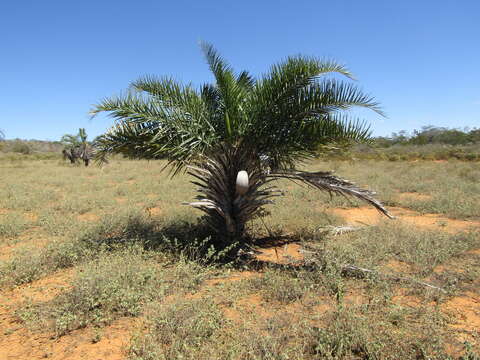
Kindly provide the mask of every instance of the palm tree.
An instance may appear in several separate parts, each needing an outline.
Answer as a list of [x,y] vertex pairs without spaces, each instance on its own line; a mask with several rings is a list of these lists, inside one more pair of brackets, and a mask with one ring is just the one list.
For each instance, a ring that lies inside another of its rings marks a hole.
[[334,61],[302,56],[291,57],[271,67],[269,73],[255,79],[246,70],[237,74],[210,44],[202,42],[201,47],[215,79],[214,84],[204,84],[198,89],[189,84],[183,85],[168,77],[147,76],[132,82],[130,90],[119,96],[104,99],[91,110],[92,117],[101,112],[106,112],[117,121],[97,142],[99,161],[111,153],[120,153],[132,158],[154,159],[167,158],[173,175],[185,170],[195,179],[191,182],[199,188],[196,200],[188,204],[204,212],[207,223],[223,238],[231,241],[243,238],[247,222],[261,213],[264,205],[272,203],[271,198],[283,194],[271,184],[273,180],[283,178],[306,184],[330,193],[361,198],[389,217],[388,211],[373,197],[374,193],[357,187],[352,183],[337,177],[328,172],[310,172],[295,170],[298,164],[315,157],[320,149],[369,139],[370,131],[364,123],[352,120],[343,111],[356,107],[364,107],[383,114],[377,102],[350,82],[339,80],[339,76],[353,79],[351,73],[343,66]]
[[3,131],[0,128],[0,151],[3,147],[3,144],[2,143],[5,139],[5,135]]
[[62,151],[64,159],[69,159],[73,165],[79,159],[83,159],[85,166],[88,166],[90,160],[93,156],[93,150],[92,146],[88,143],[87,138],[86,130],[83,128],[79,128],[79,132],[75,135],[67,134],[63,135],[60,141],[64,145],[64,149]]

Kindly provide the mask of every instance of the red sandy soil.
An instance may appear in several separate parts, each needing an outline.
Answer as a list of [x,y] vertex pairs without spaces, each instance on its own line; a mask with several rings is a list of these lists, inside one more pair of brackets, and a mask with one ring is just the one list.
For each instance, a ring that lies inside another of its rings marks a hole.
[[457,330],[456,335],[457,339],[461,342],[467,341],[472,342],[480,333],[480,295],[472,292],[466,292],[466,293],[449,300],[441,306],[443,312],[450,315],[455,319],[454,323],[449,326]]
[[147,208],[146,210],[150,216],[158,216],[162,214],[163,212],[163,210],[159,207],[150,207],[152,208]]
[[258,249],[259,253],[256,255],[256,259],[262,261],[280,264],[284,264],[303,259],[303,255],[300,253],[301,247],[299,244],[295,243],[286,243],[288,244],[267,247]]
[[[480,221],[471,221],[459,220],[447,218],[437,214],[421,214],[409,209],[397,207],[389,207],[389,211],[396,217],[396,221],[399,221],[403,223],[425,228],[445,231],[451,233],[457,233],[460,231],[468,230],[476,227],[480,227]],[[386,218],[385,216],[372,207],[359,207],[357,208],[336,208],[329,210],[334,214],[339,216],[345,220],[349,225],[376,225]]]
[[91,222],[95,222],[99,220],[100,219],[99,216],[93,213],[87,213],[89,212],[82,214],[77,216],[77,219],[81,221]]
[[[95,330],[91,328],[80,329],[59,338],[54,337],[52,333],[28,330],[13,313],[28,299],[36,302],[47,301],[69,288],[70,281],[74,274],[73,269],[54,274],[25,286],[21,286],[11,290],[0,292],[0,360],[47,359],[66,360],[117,360],[126,358],[126,352],[132,333],[139,328],[141,319],[121,319],[102,329],[100,338],[96,339]],[[475,334],[480,328],[480,297],[477,293],[467,292],[447,301],[441,305],[442,311],[453,319],[451,327],[455,330],[457,340],[475,342]],[[416,226],[442,230],[452,233],[469,229],[480,225],[478,221],[453,220],[434,214],[421,215],[411,210],[400,208],[391,208],[392,213],[402,222]],[[274,316],[260,295],[256,294],[246,296],[238,300],[231,306],[224,306],[223,310],[226,317],[234,322],[240,322],[246,312],[256,314],[260,317],[267,319]],[[302,260],[301,245],[294,243],[289,243],[260,248],[256,258],[261,261],[283,264]],[[345,219],[347,223],[355,225],[376,225],[385,218],[374,209],[365,207],[348,209],[332,209],[333,213]],[[244,271],[246,272],[234,272],[227,277],[211,279],[205,282],[204,287],[190,297],[202,297],[211,287],[262,275],[258,272]],[[415,307],[423,306],[418,298],[401,290],[391,299],[396,304]],[[355,306],[369,301],[360,290],[350,289],[345,295],[345,303]],[[397,261],[391,261],[383,267],[395,272],[410,273],[410,265]],[[326,313],[335,308],[327,301],[313,309],[318,313]],[[80,221],[98,221],[98,215],[87,213],[77,216]],[[0,247],[0,257],[7,258],[16,245]],[[285,313],[295,315],[300,304],[295,303],[285,306]],[[159,207],[147,209],[151,215],[158,215],[163,212]],[[480,255],[480,249],[468,251],[473,255]],[[5,209],[0,209],[0,214],[6,213]]]

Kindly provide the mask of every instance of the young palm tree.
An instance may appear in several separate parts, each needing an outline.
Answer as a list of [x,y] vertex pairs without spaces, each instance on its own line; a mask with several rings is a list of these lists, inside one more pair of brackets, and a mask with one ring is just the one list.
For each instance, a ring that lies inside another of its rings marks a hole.
[[87,167],[94,153],[92,146],[88,143],[87,138],[88,137],[84,128],[79,128],[78,134],[76,135],[67,134],[63,135],[60,141],[64,146],[62,153],[65,161],[68,158],[72,164],[76,163],[78,159],[82,159]]
[[182,85],[171,78],[147,76],[132,83],[130,91],[117,97],[106,98],[91,110],[92,117],[101,112],[108,112],[116,121],[112,128],[97,140],[99,159],[105,158],[108,153],[121,153],[131,158],[166,159],[172,167],[173,175],[185,169],[195,179],[191,182],[198,187],[199,194],[195,201],[188,204],[203,211],[207,222],[218,234],[230,240],[244,237],[245,223],[260,213],[264,205],[271,203],[271,198],[282,193],[271,184],[273,180],[284,178],[309,185],[332,194],[355,197],[366,201],[388,216],[388,211],[373,197],[374,193],[357,187],[352,183],[337,177],[328,172],[308,172],[296,170],[297,165],[317,155],[319,150],[333,144],[348,144],[352,142],[368,140],[370,132],[363,123],[352,121],[342,112],[356,106],[367,108],[382,114],[377,102],[352,84],[327,75],[331,73],[352,79],[352,75],[345,67],[335,62],[302,56],[291,57],[271,67],[268,73],[255,80],[246,70],[237,74],[210,44],[202,43],[201,47],[215,79],[214,84],[205,84],[198,89],[190,85]]

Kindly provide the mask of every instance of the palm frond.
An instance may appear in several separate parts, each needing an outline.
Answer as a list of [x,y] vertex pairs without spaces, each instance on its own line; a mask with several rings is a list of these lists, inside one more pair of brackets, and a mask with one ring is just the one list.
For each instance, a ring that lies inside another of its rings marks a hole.
[[223,117],[226,137],[227,141],[235,141],[236,137],[241,136],[245,118],[245,114],[241,106],[247,95],[251,87],[247,86],[248,82],[251,80],[246,73],[237,77],[229,64],[220,56],[215,48],[210,44],[202,41],[201,47],[207,62],[215,78],[215,84],[221,100],[219,108]]
[[371,138],[371,132],[369,124],[359,119],[352,118],[348,114],[334,113],[312,122],[312,127],[311,132],[316,138],[321,139],[323,144],[328,144],[357,142],[369,142]]
[[101,102],[93,107],[90,112],[92,118],[101,112],[107,112],[109,116],[117,120],[124,121],[152,122],[168,118],[168,112],[166,113],[163,108],[160,107],[158,103],[150,100],[139,94],[129,92],[125,94],[108,98],[104,98]]
[[168,108],[180,108],[188,105],[189,102],[198,97],[196,91],[189,85],[183,85],[177,82],[173,79],[169,77],[158,77],[151,75],[142,77],[131,83],[131,88],[147,93],[153,97],[156,101],[160,102],[163,107]]
[[270,72],[257,82],[250,98],[249,118],[253,119],[245,138],[262,153],[267,155],[278,163],[292,168],[295,162],[315,155],[319,146],[332,142],[368,141],[370,133],[367,126],[363,123],[351,120],[341,112],[356,107],[365,107],[383,115],[378,103],[370,96],[364,93],[353,84],[334,79],[324,79],[322,75],[332,72],[351,77],[350,72],[335,62],[322,62],[313,58],[293,57],[273,67]]
[[254,78],[247,72],[249,71],[242,71],[237,77],[237,81],[238,85],[246,89],[247,90],[253,90],[254,87],[256,82]]
[[370,95],[366,94],[353,84],[333,79],[319,82],[303,90],[300,95],[304,97],[305,102],[310,106],[312,112],[318,111],[324,113],[326,109],[329,112],[341,110],[347,110],[353,107],[363,107],[372,110],[382,116],[385,116],[378,102]]
[[145,123],[125,122],[119,122],[113,126],[104,134],[96,139],[95,146],[97,150],[96,155],[97,161],[105,158],[107,154],[114,153],[118,153],[130,158],[139,158],[154,159],[159,157],[156,153],[155,148],[151,146],[151,141],[155,134],[156,124],[150,125]]
[[331,194],[354,197],[367,202],[389,218],[394,218],[389,212],[378,200],[374,198],[375,193],[357,186],[353,183],[347,180],[335,176],[330,172],[315,172],[293,171],[281,171],[269,174],[267,177],[277,179],[287,179],[295,182],[297,181],[302,182],[308,185]]
[[225,77],[229,75],[233,75],[234,73],[233,69],[228,63],[218,52],[213,46],[213,45],[207,42],[201,41],[200,46],[202,51],[211,71],[215,77],[218,83],[223,82]]

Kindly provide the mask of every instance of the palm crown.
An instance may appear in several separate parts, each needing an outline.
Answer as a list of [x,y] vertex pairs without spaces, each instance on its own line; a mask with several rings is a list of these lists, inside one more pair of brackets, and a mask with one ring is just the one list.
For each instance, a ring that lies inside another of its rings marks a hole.
[[[326,191],[359,197],[369,202],[383,212],[388,214],[381,204],[372,197],[370,192],[357,188],[351,183],[325,172],[309,173],[293,170],[296,164],[317,154],[319,147],[330,144],[369,140],[370,131],[364,123],[351,120],[343,111],[360,106],[382,114],[377,102],[357,88],[351,81],[346,82],[327,75],[332,73],[351,79],[352,75],[345,67],[335,62],[302,56],[291,57],[271,67],[269,72],[255,80],[246,70],[237,74],[209,43],[202,43],[201,47],[215,79],[214,84],[205,84],[198,89],[190,85],[183,85],[170,78],[149,76],[141,78],[131,84],[131,89],[124,95],[105,99],[92,109],[92,116],[104,110],[117,120],[113,127],[97,140],[99,159],[112,152],[121,153],[131,158],[167,159],[176,173],[188,166],[201,192],[196,202],[190,204],[206,212],[210,223],[217,231],[238,235],[244,232],[244,224],[275,194],[275,188],[263,186],[276,178],[299,180]],[[240,170],[246,170],[249,177],[249,188],[247,194],[239,194],[235,184]],[[271,174],[266,174],[263,159],[268,159]]]

